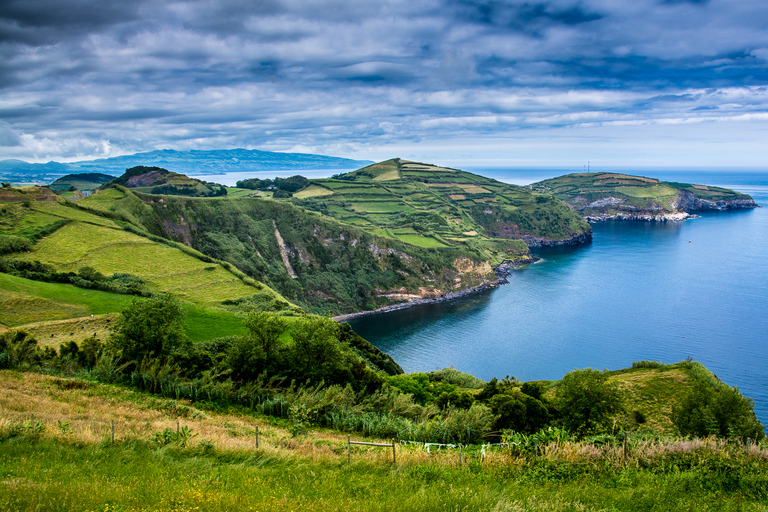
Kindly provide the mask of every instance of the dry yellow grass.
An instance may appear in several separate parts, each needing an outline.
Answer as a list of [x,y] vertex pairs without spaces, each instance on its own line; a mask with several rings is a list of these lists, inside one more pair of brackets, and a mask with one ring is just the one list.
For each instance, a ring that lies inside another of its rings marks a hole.
[[465,184],[459,185],[465,192],[470,194],[487,193],[491,193],[491,191],[487,189],[477,185]]
[[377,176],[372,181],[388,181],[400,179],[400,174],[396,169],[384,173]]
[[[218,414],[200,410],[186,400],[170,400],[141,393],[125,388],[78,380],[11,371],[0,371],[0,429],[33,419],[46,425],[45,435],[87,443],[105,442],[111,439],[113,421],[116,442],[128,439],[152,439],[155,433],[167,428],[188,427],[198,435],[190,442],[191,446],[206,440],[219,450],[239,452],[255,450],[255,426],[259,432],[259,450],[266,455],[277,457],[339,462],[346,459],[347,435],[320,429],[303,436],[293,437],[288,430],[263,419],[237,414]],[[607,459],[618,466],[671,454],[699,450],[712,453],[722,452],[729,441],[713,439],[671,439],[666,440],[632,441],[626,454],[621,444],[598,446],[583,442],[561,441],[539,446],[537,457],[554,461],[580,463]],[[460,464],[458,447],[397,443],[397,465],[436,464],[454,467]],[[531,456],[511,450],[507,447],[485,445],[465,448],[461,455],[462,461],[481,460],[484,467],[521,467]],[[392,448],[353,446],[352,459],[385,464],[392,462]],[[752,457],[768,459],[768,451],[765,446],[752,444],[749,448]],[[364,439],[368,442],[388,443],[389,440]],[[352,440],[361,439],[353,434]]]
[[74,340],[79,346],[85,338],[95,337],[102,341],[106,340],[111,332],[111,325],[119,316],[114,314],[112,315],[103,315],[87,316],[62,320],[30,323],[16,327],[16,329],[26,330],[36,338],[40,346],[45,347],[57,348],[63,343]]
[[659,183],[659,180],[656,179],[633,176],[623,174],[607,173],[596,177],[597,180],[616,179],[623,180],[640,181],[648,183]]
[[466,199],[466,196],[462,194],[452,194],[448,196],[453,200],[462,200]]
[[[46,434],[88,443],[100,442],[111,437],[112,421],[114,421],[116,442],[127,439],[151,439],[153,434],[166,428],[188,427],[197,435],[191,445],[204,441],[212,442],[217,449],[238,451],[255,449],[255,426],[259,428],[259,450],[268,455],[309,458],[315,460],[346,458],[346,435],[320,430],[305,436],[294,437],[284,428],[277,427],[264,420],[236,414],[214,414],[199,410],[187,401],[152,397],[129,389],[72,379],[65,379],[32,373],[0,371],[0,427],[33,419],[46,424]],[[391,450],[356,445],[353,449],[353,458],[382,462],[391,461]],[[398,462],[409,460],[416,462],[432,457],[420,446],[403,446],[397,445]],[[69,421],[66,433],[58,426]],[[369,441],[384,443],[389,441],[365,439]]]
[[304,198],[325,196],[328,195],[333,195],[334,192],[326,188],[315,185],[310,185],[310,186],[293,195],[294,197],[303,199]]

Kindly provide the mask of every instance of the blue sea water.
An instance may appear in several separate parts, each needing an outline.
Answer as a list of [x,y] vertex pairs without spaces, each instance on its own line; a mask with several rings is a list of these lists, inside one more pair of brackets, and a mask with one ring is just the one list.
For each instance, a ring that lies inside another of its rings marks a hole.
[[[361,335],[392,356],[407,371],[426,371],[452,366],[486,380],[511,375],[523,380],[557,379],[575,368],[621,369],[643,359],[672,363],[691,357],[754,400],[756,413],[763,424],[768,425],[768,207],[748,210],[704,214],[699,218],[679,223],[608,222],[594,224],[593,243],[578,248],[540,251],[543,261],[514,272],[507,286],[447,303],[422,306],[358,319],[350,324]],[[724,186],[750,194],[759,204],[768,205],[768,172],[702,172],[648,171],[641,174],[666,180]],[[518,184],[563,174],[562,172],[496,170],[479,173]]]

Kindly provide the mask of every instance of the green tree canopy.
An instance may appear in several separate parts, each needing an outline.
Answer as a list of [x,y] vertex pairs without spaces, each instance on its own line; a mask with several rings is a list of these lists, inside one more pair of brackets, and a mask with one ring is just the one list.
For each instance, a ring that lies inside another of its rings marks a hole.
[[715,386],[707,382],[697,381],[683,400],[681,404],[673,409],[672,420],[682,435],[705,437],[712,435],[728,438],[753,439],[758,440],[765,437],[764,428],[757,419],[753,410],[753,401],[741,395],[738,389],[725,385]]
[[137,298],[123,311],[117,323],[115,332],[110,338],[108,343],[111,348],[121,351],[123,360],[140,362],[144,357],[154,357],[159,358],[171,355],[174,351],[186,348],[189,342],[186,336],[184,322],[185,312],[177,298],[169,294],[161,294],[148,298]]
[[589,368],[568,372],[560,382],[556,392],[555,403],[559,412],[563,426],[570,431],[580,436],[610,431],[612,427],[614,418],[623,410],[622,398],[617,384],[609,382],[607,372]]

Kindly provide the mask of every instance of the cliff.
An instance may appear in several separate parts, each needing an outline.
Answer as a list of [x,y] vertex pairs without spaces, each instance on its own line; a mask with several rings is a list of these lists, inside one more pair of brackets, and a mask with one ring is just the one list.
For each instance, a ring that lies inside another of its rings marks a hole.
[[749,195],[718,187],[674,182],[665,182],[652,178],[611,173],[576,173],[536,183],[529,186],[533,191],[551,195],[565,202],[573,211],[577,212],[588,222],[608,220],[628,220],[661,222],[686,220],[695,216],[695,212],[706,211],[722,211],[730,209],[753,208],[757,206]]

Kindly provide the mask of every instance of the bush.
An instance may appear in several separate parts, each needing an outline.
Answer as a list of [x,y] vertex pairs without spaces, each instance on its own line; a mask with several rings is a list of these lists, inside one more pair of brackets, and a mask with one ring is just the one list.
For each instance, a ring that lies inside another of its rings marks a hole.
[[17,252],[26,252],[31,251],[32,245],[30,241],[26,238],[10,235],[0,235],[0,255],[2,255]]
[[613,429],[613,418],[622,411],[622,399],[617,384],[608,382],[608,376],[606,372],[588,368],[569,372],[560,382],[556,393],[555,404],[560,414],[560,421],[566,429],[580,436],[609,432]]
[[161,294],[150,298],[142,299],[134,299],[131,303],[122,313],[116,324],[116,331],[110,338],[108,342],[110,349],[120,352],[124,361],[133,361],[138,362],[146,357],[163,358],[175,351],[190,344],[184,332],[184,325],[183,321],[185,314],[178,299],[169,294]]
[[757,419],[753,410],[753,401],[742,396],[738,389],[722,384],[715,386],[697,379],[688,395],[684,398],[681,404],[673,409],[672,420],[681,435],[686,435],[702,437],[713,435],[726,438],[751,439],[759,440],[765,437],[764,428]]
[[25,364],[30,364],[36,361],[38,354],[38,348],[36,339],[26,331],[22,330],[13,330],[0,334],[0,369],[9,368],[16,368]]
[[489,401],[490,410],[497,416],[494,426],[496,430],[511,429],[518,432],[533,433],[549,424],[550,418],[547,408],[542,401],[527,395],[516,388],[512,392],[494,395]]

